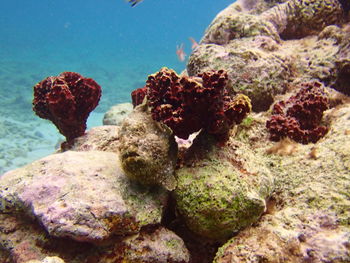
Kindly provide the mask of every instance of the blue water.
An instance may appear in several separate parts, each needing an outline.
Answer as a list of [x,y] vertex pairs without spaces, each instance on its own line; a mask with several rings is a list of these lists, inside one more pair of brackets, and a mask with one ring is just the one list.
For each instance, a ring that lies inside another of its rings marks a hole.
[[[189,56],[191,49],[191,44],[188,38],[192,37],[199,41],[205,29],[219,11],[233,2],[231,0],[145,0],[133,8],[124,0],[13,0],[9,1],[1,0],[0,21],[0,90],[1,116],[18,120],[24,124],[28,121],[46,121],[38,119],[31,110],[32,86],[48,76],[57,75],[64,71],[74,71],[92,78],[102,86],[103,94],[99,105],[95,112],[103,113],[111,106],[118,103],[130,101],[130,91],[142,87],[148,75],[154,73],[164,66],[175,69],[179,74],[185,67],[186,62],[180,62],[175,53],[177,45],[184,43],[185,51]],[[0,143],[0,158],[8,158],[7,149],[11,144]],[[0,121],[0,131],[6,127]],[[36,157],[27,156],[28,162]],[[6,131],[1,140],[6,140]]]

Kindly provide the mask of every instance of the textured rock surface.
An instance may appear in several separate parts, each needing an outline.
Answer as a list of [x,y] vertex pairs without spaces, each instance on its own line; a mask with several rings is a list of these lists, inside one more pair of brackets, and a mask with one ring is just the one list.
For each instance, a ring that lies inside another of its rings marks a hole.
[[[234,92],[246,94],[251,98],[254,112],[267,110],[272,103],[275,95],[285,93],[293,84],[312,79],[318,79],[347,94],[349,88],[348,81],[350,55],[349,50],[349,33],[346,27],[341,28],[330,24],[335,23],[339,24],[343,21],[342,11],[338,2],[334,0],[327,0],[303,1],[289,0],[270,9],[266,9],[271,6],[264,1],[238,1],[219,13],[208,28],[199,45],[190,56],[187,66],[188,75],[193,76],[205,71],[226,69]],[[245,8],[250,2],[253,7],[259,6],[264,10],[258,11],[251,7]],[[281,42],[281,37],[289,39]],[[319,38],[314,34],[320,33]],[[307,25],[316,25],[311,28]]]
[[95,242],[109,238],[113,234],[122,234],[135,233],[144,225],[160,223],[162,211],[166,195],[156,189],[151,190],[131,183],[119,167],[117,154],[112,153],[92,151],[90,152],[67,152],[49,156],[22,168],[8,172],[1,177],[0,182],[1,213],[20,214],[28,214],[38,220],[45,228],[51,236],[62,237],[69,237],[75,240]]
[[[76,151],[104,151],[118,153],[119,141],[119,127],[114,125],[106,125],[102,126],[94,127],[87,132],[82,136],[74,139],[73,143],[69,148],[69,150]],[[59,151],[63,153],[64,149],[61,149]]]
[[61,258],[57,257],[45,257],[44,259],[40,261],[41,260],[32,260],[26,262],[28,263],[65,263]]
[[103,120],[103,124],[106,125],[120,125],[120,124],[128,114],[132,112],[133,108],[133,105],[130,103],[121,103],[110,108],[105,114]]
[[[268,204],[268,213],[263,216],[258,224],[241,232],[220,249],[214,262],[218,263],[239,262],[307,262],[350,262],[349,242],[350,234],[350,203],[349,199],[350,187],[350,104],[326,111],[326,118],[331,125],[331,130],[322,140],[315,145],[299,145],[287,154],[269,156],[269,161],[276,179],[276,189],[273,197]],[[242,140],[255,146],[256,155],[266,155],[266,151],[271,153],[271,143],[265,142],[266,132],[262,127],[263,123],[261,114],[252,124],[249,131],[242,130],[239,136]]]
[[112,252],[101,258],[99,262],[107,262],[154,263],[185,263],[190,262],[190,255],[182,239],[171,231],[163,227],[157,227],[159,228],[145,230],[135,235],[123,239],[121,242],[117,243]]
[[120,159],[125,173],[132,179],[147,185],[161,185],[169,190],[173,190],[176,185],[174,174],[175,165],[177,157],[177,146],[173,135],[171,131],[168,127],[153,120],[145,105],[140,105],[125,119],[121,126],[120,133]]
[[[185,221],[189,229],[199,235],[210,239],[219,240],[223,240],[231,236],[236,232],[245,227],[257,221],[266,208],[265,200],[271,193],[273,189],[273,180],[270,172],[264,163],[262,159],[255,158],[252,152],[248,147],[238,143],[231,139],[224,147],[215,147],[212,149],[201,149],[201,152],[209,151],[209,154],[200,160],[194,160],[190,166],[185,166],[177,170],[176,175],[178,185],[174,192],[176,202],[178,211]],[[210,142],[203,138],[203,145],[210,145]]]

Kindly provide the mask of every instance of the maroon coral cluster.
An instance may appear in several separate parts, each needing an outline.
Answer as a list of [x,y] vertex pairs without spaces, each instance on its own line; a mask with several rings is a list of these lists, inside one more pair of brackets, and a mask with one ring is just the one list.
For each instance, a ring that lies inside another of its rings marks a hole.
[[52,77],[48,77],[34,86],[34,90],[33,109],[38,116],[42,118],[47,119],[53,122],[61,133],[65,136],[68,142],[75,138],[84,134],[86,127],[86,121],[90,113],[98,104],[101,94],[101,88],[92,78],[85,78],[78,73],[70,72],[64,72],[58,76]]
[[227,73],[222,70],[202,73],[197,77],[180,77],[172,70],[163,67],[159,72],[149,76],[145,87],[134,91],[132,95],[134,106],[140,103],[140,97],[147,96],[148,105],[150,106],[153,120],[162,122],[172,129],[175,135],[186,140],[189,135],[202,129],[211,134],[220,135],[225,135],[228,131],[235,123],[239,123],[251,110],[249,99],[242,100],[234,100],[228,93],[226,87],[228,79]]
[[274,105],[271,118],[267,121],[266,126],[270,133],[270,139],[274,141],[278,141],[284,137],[288,137],[299,143],[306,144],[311,142],[315,143],[326,134],[328,130],[327,127],[320,125],[324,111],[329,108],[329,100],[323,86],[320,82],[315,81],[301,84],[301,87],[299,91],[296,95],[291,97],[286,101],[280,101]]

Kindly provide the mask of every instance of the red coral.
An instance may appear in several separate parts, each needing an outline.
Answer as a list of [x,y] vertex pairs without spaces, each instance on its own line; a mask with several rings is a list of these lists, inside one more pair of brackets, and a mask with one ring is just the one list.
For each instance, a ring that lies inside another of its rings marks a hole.
[[48,77],[34,86],[34,92],[33,109],[39,117],[50,120],[55,124],[58,129],[66,138],[69,141],[84,134],[86,127],[86,121],[90,113],[98,104],[101,94],[101,88],[92,78],[83,78],[80,74],[72,72],[65,72],[56,77]]
[[[146,85],[148,103],[151,109],[152,117],[154,120],[162,122],[172,129],[175,135],[186,140],[189,135],[202,129],[211,134],[219,135],[220,136],[226,134],[233,124],[238,123],[250,112],[250,103],[247,96],[241,105],[230,97],[226,88],[228,78],[227,73],[222,70],[218,71],[206,72],[196,77],[180,77],[172,70],[163,67],[158,73],[149,76]],[[135,93],[139,92],[136,89]]]
[[296,95],[291,97],[286,101],[281,101],[275,104],[273,108],[271,119],[267,121],[266,126],[270,133],[270,139],[274,141],[278,141],[284,137],[288,137],[300,143],[306,144],[311,142],[315,143],[327,133],[328,129],[324,126],[319,126],[322,119],[323,113],[329,106],[329,101],[323,86],[320,82],[315,81],[301,84],[301,89]]

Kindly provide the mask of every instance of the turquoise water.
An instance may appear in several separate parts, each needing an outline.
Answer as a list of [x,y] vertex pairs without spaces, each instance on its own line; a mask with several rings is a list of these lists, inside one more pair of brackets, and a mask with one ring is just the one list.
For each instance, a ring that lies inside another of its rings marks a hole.
[[148,75],[158,71],[161,67],[166,66],[180,72],[185,68],[186,61],[180,62],[175,53],[177,45],[184,43],[185,51],[189,56],[191,49],[191,44],[188,38],[192,37],[199,41],[205,29],[219,11],[229,5],[233,1],[225,0],[145,0],[133,8],[124,0],[29,0],[31,1],[19,0],[6,1],[2,0],[0,20],[0,104],[0,174],[8,170],[25,164],[53,152],[55,146],[62,138],[52,124],[35,116],[31,108],[32,86],[48,76],[57,75],[64,71],[75,71],[86,77],[91,77],[102,86],[103,94],[99,105],[90,117],[89,127],[101,124],[103,113],[112,105],[130,101],[130,91],[142,87]]

